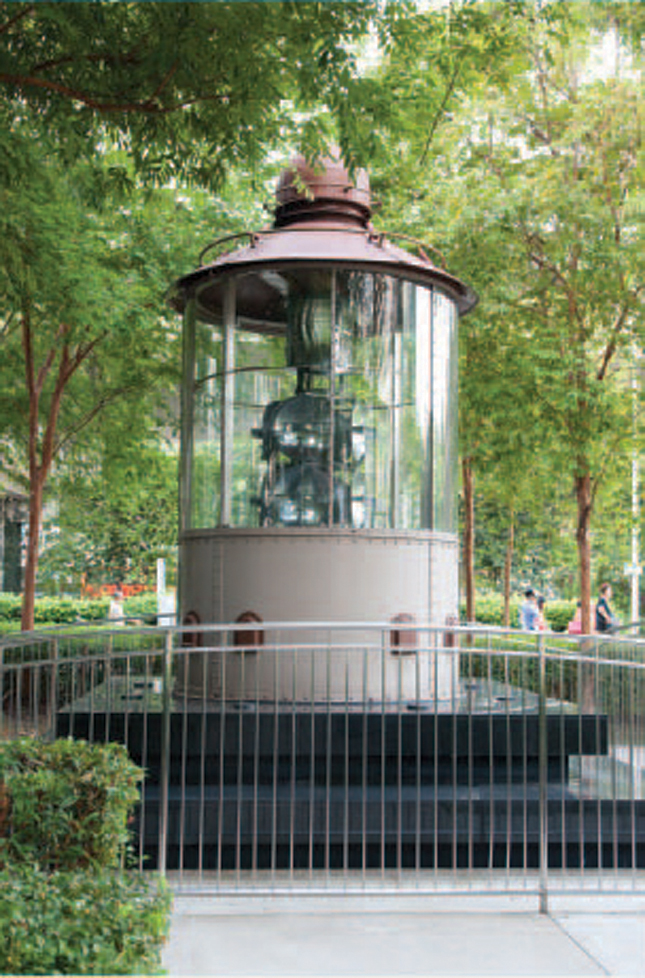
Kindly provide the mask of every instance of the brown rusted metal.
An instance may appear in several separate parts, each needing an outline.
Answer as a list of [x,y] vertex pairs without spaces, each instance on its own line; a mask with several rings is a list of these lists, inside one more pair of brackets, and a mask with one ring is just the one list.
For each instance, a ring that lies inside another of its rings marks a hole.
[[[453,300],[462,314],[473,308],[478,298],[471,288],[445,270],[434,265],[422,249],[418,254],[413,254],[393,244],[383,235],[376,232],[370,224],[371,210],[369,184],[365,171],[358,171],[354,183],[350,180],[348,172],[337,159],[324,159],[319,167],[307,165],[301,158],[282,175],[278,187],[274,227],[248,235],[251,244],[225,253],[178,280],[168,294],[169,304],[178,311],[183,312],[189,295],[197,295],[198,317],[208,321],[221,315],[224,281],[229,274],[259,273],[265,268],[281,269],[315,264],[397,276],[421,285],[437,287]],[[245,284],[250,316],[255,306],[265,309],[269,296],[259,296],[268,289],[257,277]]]

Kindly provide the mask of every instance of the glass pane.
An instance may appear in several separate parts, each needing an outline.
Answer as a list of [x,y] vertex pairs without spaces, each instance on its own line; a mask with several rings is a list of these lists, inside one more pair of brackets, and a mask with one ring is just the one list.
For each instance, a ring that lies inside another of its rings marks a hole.
[[222,329],[199,322],[196,328],[196,348],[194,368],[192,490],[191,525],[195,527],[213,527],[218,525],[220,518],[221,394],[223,355]]
[[455,532],[456,415],[456,317],[454,304],[440,293],[388,275],[349,270],[299,266],[295,268],[264,269],[236,278],[234,294],[226,282],[208,283],[210,299],[218,301],[217,316],[210,305],[209,321],[196,324],[192,400],[184,398],[192,413],[191,526],[343,526],[361,529],[403,529],[434,528]]
[[457,440],[457,350],[456,310],[453,302],[437,291],[434,295],[432,361],[433,482],[433,528],[449,532],[456,532]]

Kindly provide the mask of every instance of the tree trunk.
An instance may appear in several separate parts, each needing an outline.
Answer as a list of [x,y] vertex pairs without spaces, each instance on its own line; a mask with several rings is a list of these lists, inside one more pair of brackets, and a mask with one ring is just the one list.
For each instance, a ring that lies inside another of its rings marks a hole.
[[466,619],[469,623],[475,621],[475,586],[474,553],[475,510],[474,505],[474,476],[470,457],[464,457],[462,461],[462,467],[465,513],[464,542],[464,561],[466,604]]
[[[591,620],[591,555],[589,539],[589,527],[592,508],[591,480],[589,474],[575,477],[575,486],[577,506],[577,519],[576,538],[578,550],[581,606],[581,630],[583,635],[590,635],[593,630],[593,624]],[[594,713],[596,709],[595,676],[595,667],[591,664],[582,663],[580,669],[580,708],[583,713]],[[580,651],[586,655],[593,655],[593,640],[588,639],[581,642]]]
[[34,626],[35,596],[41,517],[42,517],[43,483],[39,474],[30,481],[28,538],[25,571],[25,576],[23,584],[23,599],[21,617],[21,627],[23,631],[33,630]]
[[509,511],[509,524],[504,569],[504,628],[510,628],[510,606],[511,576],[512,564],[514,549],[514,511],[512,505]]
[[591,619],[591,554],[589,538],[589,529],[592,506],[591,481],[590,475],[588,473],[575,477],[575,488],[577,507],[577,518],[576,539],[578,552],[581,610],[582,634],[589,634],[593,631]]

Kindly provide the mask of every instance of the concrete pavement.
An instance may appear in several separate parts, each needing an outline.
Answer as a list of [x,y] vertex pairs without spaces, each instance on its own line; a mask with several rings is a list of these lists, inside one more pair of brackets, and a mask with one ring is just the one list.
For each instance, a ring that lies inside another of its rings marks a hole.
[[226,892],[216,895],[176,892],[169,942],[164,952],[164,966],[171,976],[406,976],[551,976],[645,976],[645,903],[641,897],[595,895],[585,900],[553,898],[549,915],[538,914],[535,896],[517,895],[501,896],[409,895],[328,895],[276,893],[271,895]]

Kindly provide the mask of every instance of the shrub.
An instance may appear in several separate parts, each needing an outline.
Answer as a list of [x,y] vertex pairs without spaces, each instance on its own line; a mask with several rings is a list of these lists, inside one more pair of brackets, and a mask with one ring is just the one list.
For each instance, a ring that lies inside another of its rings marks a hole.
[[161,947],[167,935],[171,897],[165,885],[156,879],[137,874],[106,870],[95,872],[57,872],[48,874],[32,865],[13,865],[0,871],[0,973],[18,975],[70,974],[75,975],[127,975],[160,973]]
[[[51,624],[72,624],[79,621],[102,621],[107,619],[110,599],[106,597],[102,598],[86,599],[51,597],[43,597],[36,600],[34,618],[36,625]],[[149,624],[156,624],[157,602],[156,593],[147,592],[127,598],[124,603],[125,615],[140,619]],[[0,593],[0,622],[20,622],[22,596],[9,593]]]
[[546,618],[550,628],[556,632],[566,632],[569,622],[573,619],[576,609],[576,602],[572,600],[558,600],[560,601],[547,602],[545,610]]
[[21,614],[21,608],[22,600],[20,595],[9,593],[0,593],[0,621],[5,621],[20,620]]
[[126,975],[159,973],[161,946],[168,932],[171,895],[162,880],[119,869],[126,848],[128,815],[137,799],[141,770],[129,760],[125,747],[117,744],[95,745],[69,739],[47,743],[27,738],[0,744],[0,974],[31,975],[67,974],[84,975]]
[[143,773],[129,758],[125,748],[118,744],[101,745],[65,739],[47,743],[33,739],[25,738],[0,744],[0,864],[17,859],[38,865],[43,871],[77,869],[88,865],[106,867],[118,866],[127,842],[127,821],[129,812],[138,800],[138,785]]
[[[475,600],[475,607],[476,621],[481,624],[486,624],[495,627],[504,627],[503,619],[504,605],[503,595],[493,593],[477,593]],[[512,597],[510,604],[510,627],[517,627],[519,622],[519,610],[520,602],[516,597]],[[464,603],[460,609],[461,620],[466,621],[466,611]]]
[[[486,624],[495,627],[503,627],[503,596],[495,593],[476,594],[475,605],[476,621],[481,624]],[[574,616],[576,608],[576,601],[564,600],[546,602],[545,615],[549,628],[555,632],[565,632],[569,623]],[[519,628],[519,611],[522,601],[518,596],[512,596],[510,604],[510,627]],[[465,621],[465,605],[461,605],[460,612],[462,621]]]
[[148,592],[127,598],[124,603],[124,611],[127,616],[143,620],[147,624],[156,624],[157,614],[157,594],[152,592]]

